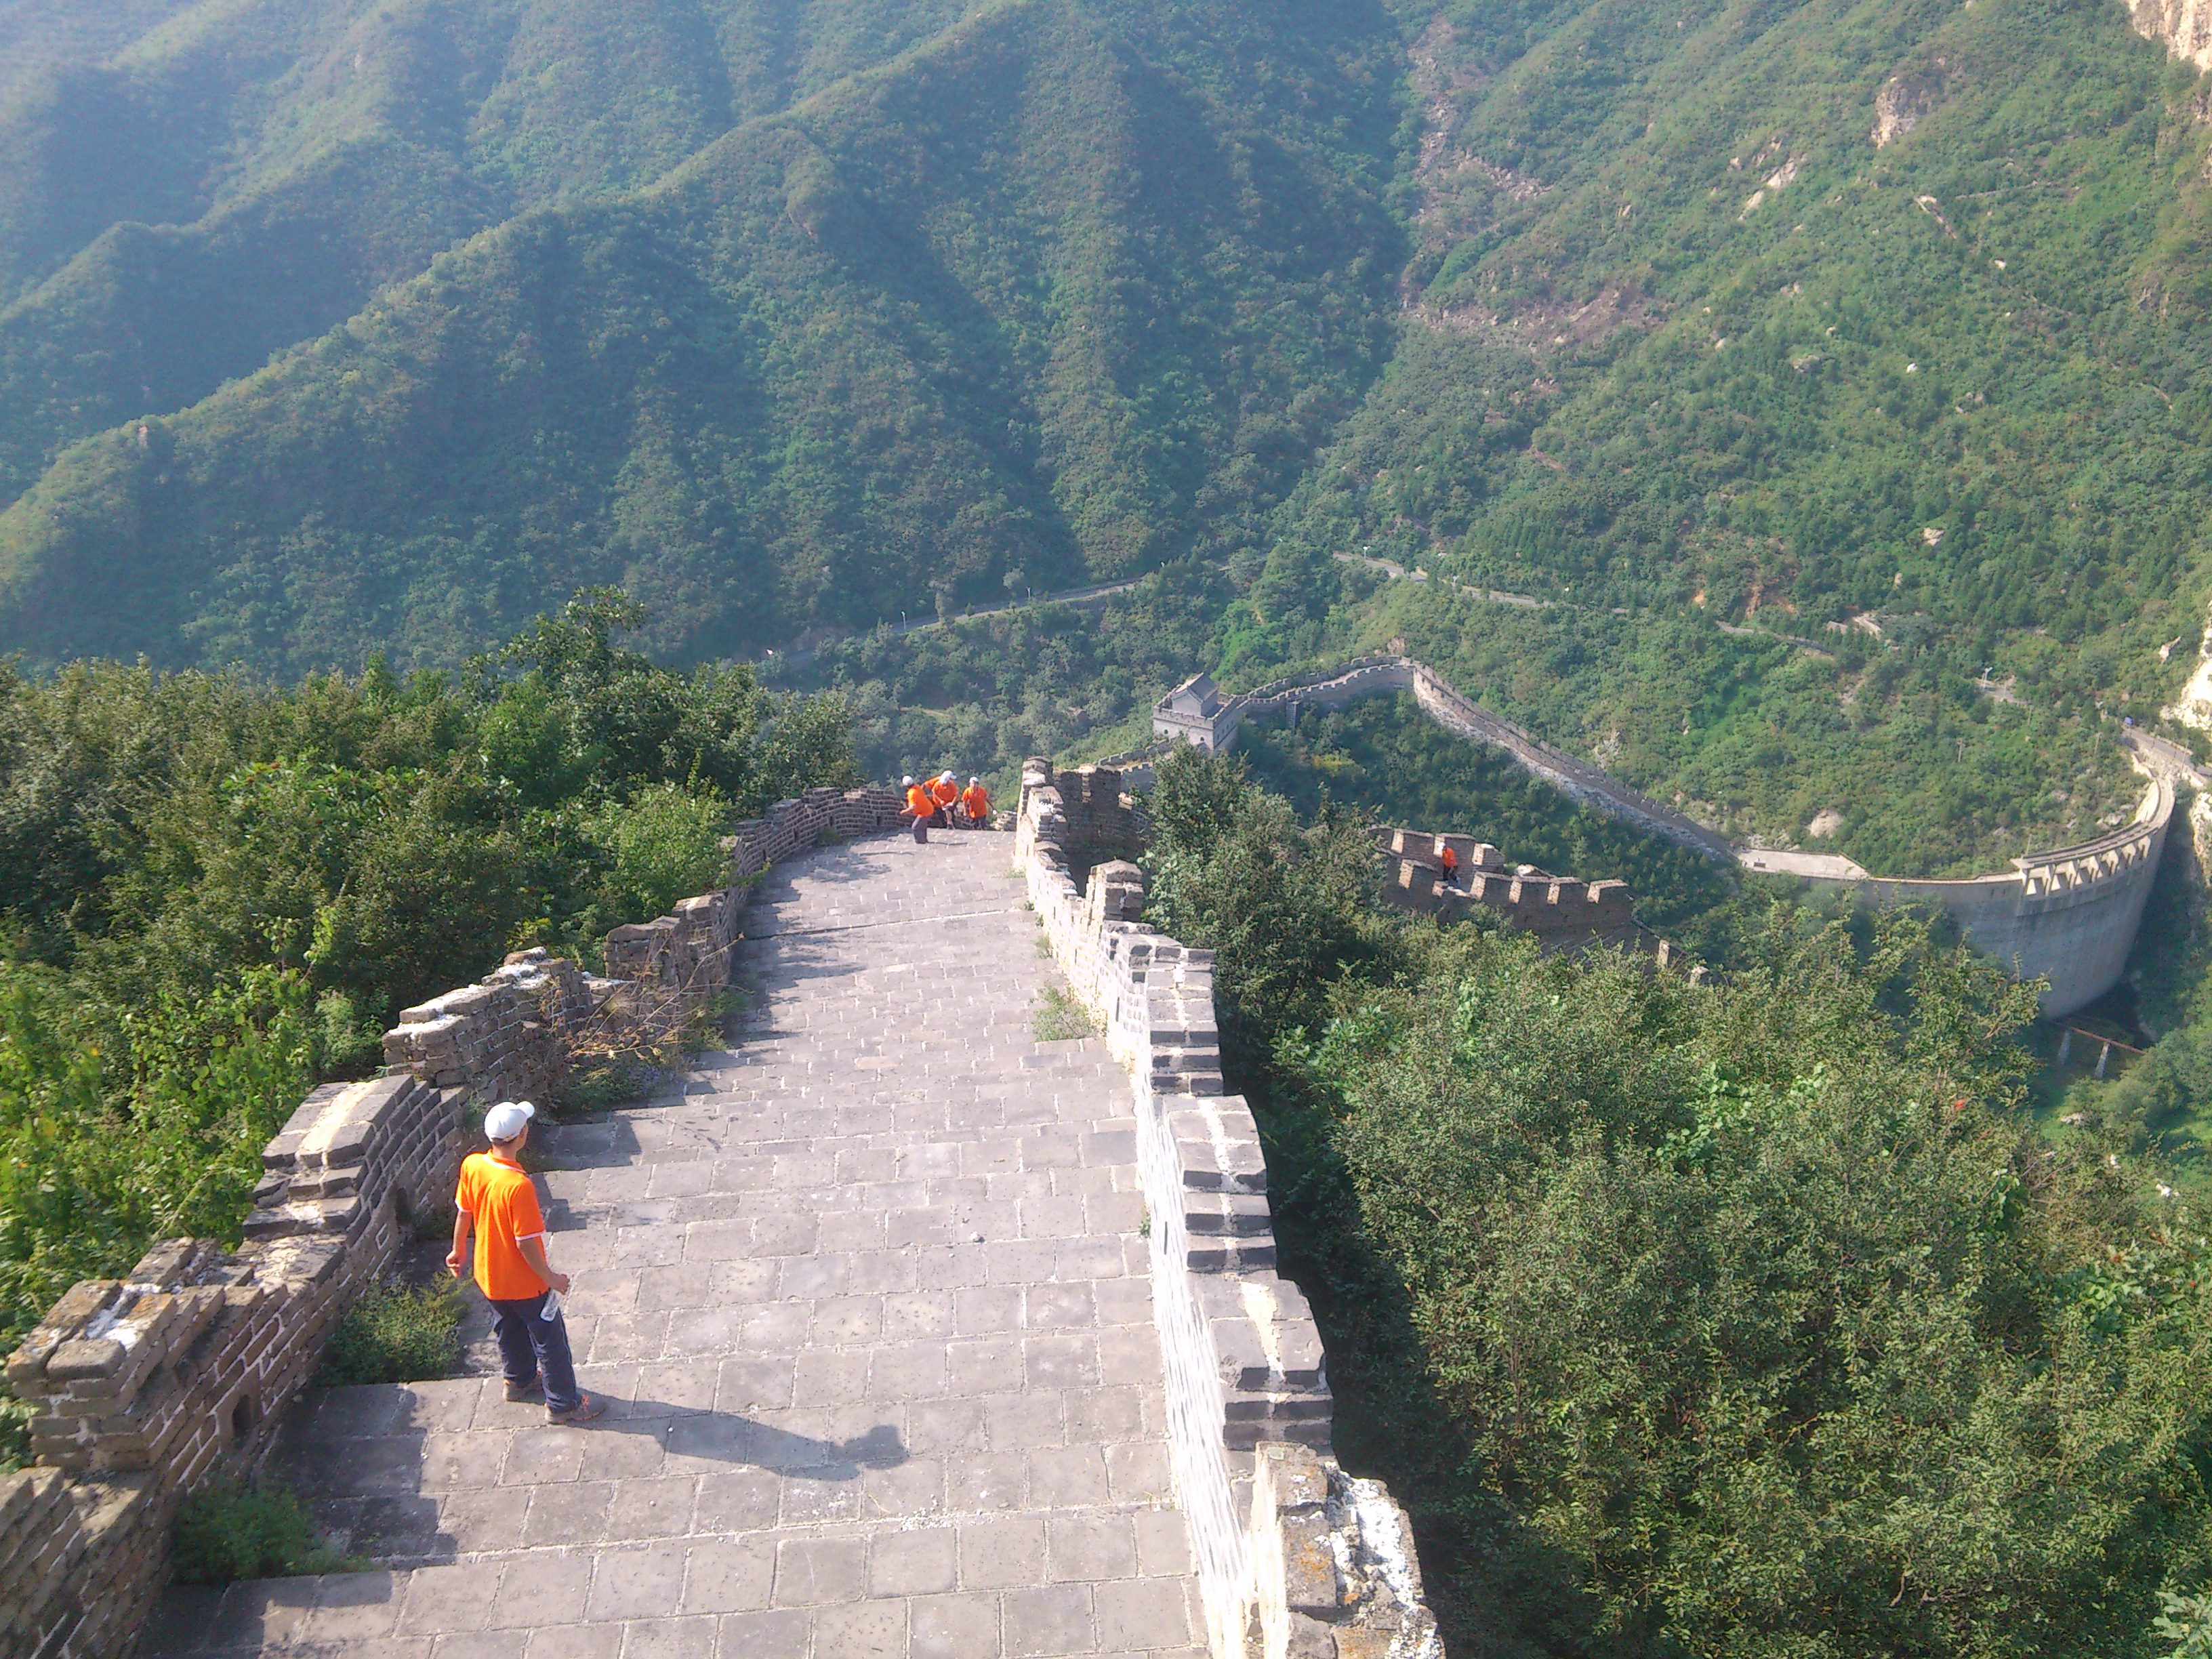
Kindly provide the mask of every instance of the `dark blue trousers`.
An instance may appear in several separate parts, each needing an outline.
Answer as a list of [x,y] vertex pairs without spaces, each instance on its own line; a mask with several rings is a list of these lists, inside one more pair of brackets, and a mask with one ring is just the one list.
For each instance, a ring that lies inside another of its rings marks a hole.
[[525,1385],[535,1376],[542,1376],[546,1406],[556,1412],[573,1409],[580,1400],[565,1321],[557,1310],[550,1320],[541,1317],[547,1293],[531,1297],[508,1300],[491,1299],[507,1382]]

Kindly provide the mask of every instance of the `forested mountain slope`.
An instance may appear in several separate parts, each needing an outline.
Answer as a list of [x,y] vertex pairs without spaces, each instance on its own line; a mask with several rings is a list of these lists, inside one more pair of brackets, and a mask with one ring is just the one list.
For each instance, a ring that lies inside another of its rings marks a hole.
[[[2094,831],[2134,790],[2109,723],[2156,710],[2188,672],[2203,612],[2212,412],[2205,231],[2212,95],[2114,0],[1359,1],[1069,0],[672,0],[629,11],[572,3],[125,7],[100,15],[18,0],[0,7],[0,501],[1,642],[42,665],[88,652],[296,670],[388,647],[397,663],[452,662],[586,581],[623,580],[648,603],[659,649],[736,654],[1194,557],[1230,580],[1188,582],[1170,634],[1243,678],[1401,638],[1475,694],[1741,836],[1826,847],[1896,872],[1963,871]],[[1150,693],[1060,683],[1040,665],[930,695],[969,766],[1001,763],[1012,726],[1063,740]],[[1545,601],[1516,610],[1376,576],[1353,553]],[[870,709],[899,699],[880,650],[830,659]]]
[[[848,625],[933,603],[932,585],[1002,598],[1009,571],[1045,583],[1142,568],[1200,541],[1246,540],[1382,357],[1401,234],[1383,207],[1396,59],[1381,14],[1364,6],[1012,3],[982,8],[883,67],[808,89],[830,67],[944,21],[933,5],[819,7],[826,38],[801,57],[756,54],[757,88],[690,98],[668,77],[698,56],[653,28],[707,27],[678,5],[619,44],[637,88],[501,83],[464,108],[475,20],[437,33],[434,8],[408,39],[443,76],[401,102],[415,125],[443,124],[437,145],[375,131],[451,184],[399,191],[387,239],[375,190],[307,184],[261,149],[249,163],[300,189],[281,235],[314,235],[309,204],[344,216],[358,257],[321,307],[335,319],[362,289],[471,220],[526,208],[319,338],[171,418],[135,422],[68,450],[0,522],[10,641],[46,659],[91,651],[308,666],[388,644],[400,659],[448,660],[586,580],[622,578],[653,606],[665,644],[691,653],[757,650],[821,623]],[[246,313],[233,358],[250,358],[270,332],[309,332],[316,303],[262,260],[276,312],[254,283],[204,270]],[[71,335],[123,332],[41,290],[12,311],[33,356],[72,359]],[[21,169],[9,241],[19,265],[58,258],[68,237],[22,189]],[[333,21],[332,75],[371,55]],[[787,23],[807,9],[756,5],[719,21]],[[60,376],[33,375],[58,404],[86,403]],[[379,166],[338,147],[317,151],[317,167]],[[302,98],[323,73],[287,70],[275,78]],[[651,189],[607,197],[695,151]],[[589,8],[562,7],[545,24],[586,27]],[[713,136],[746,106],[798,100]]]
[[93,7],[19,2],[0,9],[0,501],[19,494],[65,442],[127,418],[184,407],[295,342],[321,333],[456,241],[528,207],[643,185],[741,122],[897,52],[956,15],[948,0],[910,3],[668,4],[646,9],[537,0],[371,5],[361,0]]
[[1328,607],[1360,604],[1334,555],[1351,549],[1555,602],[1553,611],[1507,613],[1407,587],[1366,603],[1366,639],[1402,634],[1479,693],[1737,833],[1834,846],[1873,866],[1948,872],[2094,831],[2134,789],[2096,715],[2153,714],[2191,664],[2205,597],[2204,514],[2212,432],[2204,230],[2212,100],[2115,5],[2041,0],[1662,6],[1610,0],[1579,8],[1442,8],[1410,48],[1423,124],[1404,198],[1419,245],[1404,277],[1407,325],[1388,370],[1298,493],[1247,639],[1260,662],[1325,650]]
[[1384,380],[1316,482],[1310,507],[1332,549],[1348,533],[1462,555],[1468,574],[1632,602],[1692,602],[1723,615],[1784,611],[1802,627],[1866,611],[1925,611],[1940,623],[1988,631],[2041,624],[2076,639],[2168,606],[2201,520],[2211,396],[2201,325],[2212,288],[2202,256],[2209,106],[2117,7],[2042,0],[1662,7],[1610,0],[1549,18],[1541,38],[1495,7],[1442,13],[1413,48],[1427,122],[1413,179],[1419,248],[1405,276],[1414,324]]

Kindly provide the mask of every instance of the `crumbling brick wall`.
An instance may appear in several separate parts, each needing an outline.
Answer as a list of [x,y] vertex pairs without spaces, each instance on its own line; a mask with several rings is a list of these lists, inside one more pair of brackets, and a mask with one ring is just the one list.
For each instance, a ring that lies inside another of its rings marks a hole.
[[171,1240],[153,1247],[123,1280],[83,1280],[64,1294],[7,1361],[9,1388],[38,1408],[31,1432],[37,1467],[0,1478],[0,1653],[94,1658],[130,1650],[164,1575],[167,1526],[182,1496],[224,1468],[251,1468],[270,1446],[280,1412],[318,1363],[321,1346],[362,1285],[386,1269],[409,1234],[416,1206],[449,1187],[467,1126],[470,1077],[446,1089],[405,1073],[313,1091],[263,1154],[265,1172],[236,1253],[202,1241]]

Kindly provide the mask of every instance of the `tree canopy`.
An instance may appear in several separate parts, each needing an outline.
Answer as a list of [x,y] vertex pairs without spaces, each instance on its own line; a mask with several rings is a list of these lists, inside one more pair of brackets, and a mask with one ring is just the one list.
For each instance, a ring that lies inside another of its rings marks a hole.
[[80,663],[49,681],[0,678],[0,1349],[77,1277],[126,1269],[151,1237],[183,1231],[234,1237],[258,1170],[258,1152],[313,1081],[380,1063],[379,1034],[401,1008],[482,975],[513,948],[538,944],[589,957],[611,926],[649,918],[728,878],[724,840],[735,821],[809,787],[855,782],[847,714],[836,698],[775,698],[742,666],[672,672],[623,643],[645,616],[626,593],[595,590],[543,617],[458,677],[422,671],[402,681],[376,659],[357,676],[321,675],[276,690],[239,674]]

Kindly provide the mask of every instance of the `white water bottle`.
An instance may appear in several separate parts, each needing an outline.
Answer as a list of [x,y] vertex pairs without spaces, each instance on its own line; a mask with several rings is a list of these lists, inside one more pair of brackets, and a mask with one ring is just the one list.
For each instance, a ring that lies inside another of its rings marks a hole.
[[545,1295],[539,1316],[543,1322],[549,1323],[560,1317],[563,1306],[562,1296],[558,1290],[549,1289]]

